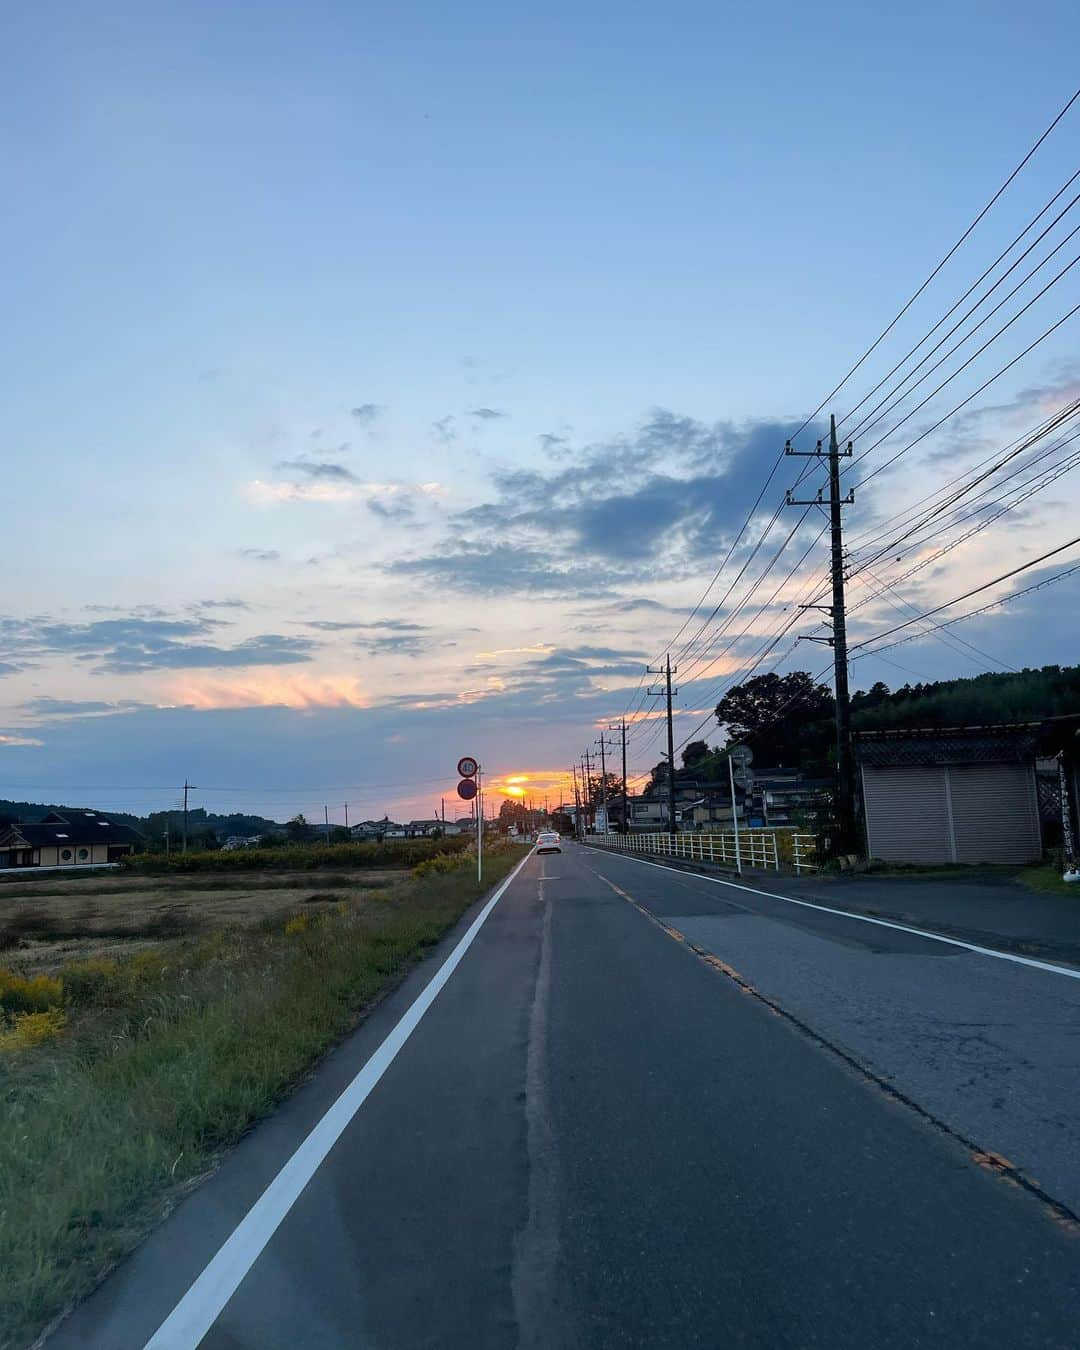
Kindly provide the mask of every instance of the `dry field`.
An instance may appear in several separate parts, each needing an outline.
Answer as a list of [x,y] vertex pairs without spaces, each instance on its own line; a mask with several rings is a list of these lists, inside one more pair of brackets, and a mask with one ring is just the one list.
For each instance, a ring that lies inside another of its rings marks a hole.
[[206,932],[215,928],[284,922],[299,913],[315,913],[343,902],[351,906],[407,876],[408,868],[376,870],[358,869],[345,873],[280,872],[204,873],[163,876],[100,874],[71,878],[16,879],[0,885],[0,964],[24,974],[53,973],[70,962],[91,957],[115,959],[173,938]]

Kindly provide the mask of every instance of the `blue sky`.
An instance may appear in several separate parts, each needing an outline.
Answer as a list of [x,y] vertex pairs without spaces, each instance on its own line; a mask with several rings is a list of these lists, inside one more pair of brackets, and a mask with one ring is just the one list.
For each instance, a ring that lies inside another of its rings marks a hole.
[[[558,5],[515,12],[491,5],[60,5],[13,15],[0,61],[6,194],[5,456],[10,504],[0,548],[7,583],[0,639],[0,794],[148,808],[171,800],[173,782],[206,781],[205,804],[317,809],[327,797],[424,814],[460,752],[476,753],[497,774],[555,774],[631,702],[641,663],[660,653],[702,591],[782,445],[944,253],[1071,94],[1080,21],[1072,4],[910,6]],[[861,493],[849,520],[853,537],[1076,397],[1075,320]],[[965,289],[1076,168],[1077,107],[834,406],[844,414]],[[1069,475],[900,589],[925,609],[1068,537],[1078,492]],[[1075,590],[1068,581],[958,630],[1006,666],[1080,661]],[[1072,272],[903,430],[916,435],[1078,301]],[[854,666],[855,684],[977,672],[971,653],[927,639]],[[755,632],[683,697],[686,719],[754,649]],[[1075,254],[1068,242],[987,335]],[[863,636],[896,612],[872,603],[862,609]],[[822,657],[804,645],[784,668]],[[641,735],[639,768],[658,757]]]

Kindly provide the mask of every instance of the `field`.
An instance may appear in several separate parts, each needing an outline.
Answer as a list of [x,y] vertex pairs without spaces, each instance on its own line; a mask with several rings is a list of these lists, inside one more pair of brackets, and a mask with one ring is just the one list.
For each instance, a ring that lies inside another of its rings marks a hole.
[[22,879],[0,886],[0,1192],[0,1350],[22,1350],[100,1280],[259,1117],[268,1112],[458,918],[523,855],[519,846],[486,851],[484,889],[477,884],[473,857],[436,854],[412,868],[377,866],[371,856],[349,869],[203,871],[150,875],[135,871],[93,877]]
[[204,934],[223,927],[256,925],[290,918],[302,912],[314,915],[341,902],[353,905],[400,880],[409,870],[401,867],[329,873],[289,872],[184,873],[160,876],[137,873],[116,873],[10,882],[0,887],[0,963],[22,973],[54,973],[70,962],[91,958],[116,958],[150,948],[166,939]]

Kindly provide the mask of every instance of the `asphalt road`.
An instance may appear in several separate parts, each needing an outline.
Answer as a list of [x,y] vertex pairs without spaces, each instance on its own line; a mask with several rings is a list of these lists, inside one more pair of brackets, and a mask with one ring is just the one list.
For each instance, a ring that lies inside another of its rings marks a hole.
[[[1055,1159],[1055,1120],[1077,1077],[1077,981],[792,905],[571,845],[565,854],[530,858],[496,905],[441,991],[251,1264],[236,1269],[202,1345],[217,1350],[249,1348],[589,1347],[1076,1347],[1080,1314],[1080,1234],[1063,1206],[1070,1168],[1032,1188],[1026,1165],[1014,1175],[975,1151],[1002,1151],[997,1127],[1004,1119],[1040,1157]],[[465,924],[264,1124],[52,1338],[49,1349],[143,1347],[179,1303],[285,1164],[434,977]],[[967,991],[988,1009],[1008,1005],[1014,1031],[1001,1050],[1006,1067],[1029,1058],[1021,1096],[1039,1083],[1041,1106],[964,1121],[960,1108],[981,1095],[952,1092]],[[884,1035],[891,1016],[942,1002],[937,1072],[920,1085],[914,1071],[932,1050],[903,1025]],[[860,1002],[878,1009],[874,1036],[855,1044]],[[1047,1020],[1055,1021],[1057,1050],[1040,1059]],[[183,1350],[197,1343],[181,1334],[154,1349]]]

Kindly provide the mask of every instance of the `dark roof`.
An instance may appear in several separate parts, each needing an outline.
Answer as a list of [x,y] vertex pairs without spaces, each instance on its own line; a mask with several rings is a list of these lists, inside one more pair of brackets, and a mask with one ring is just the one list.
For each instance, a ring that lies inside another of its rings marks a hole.
[[52,811],[46,820],[14,824],[0,828],[0,841],[13,832],[21,837],[31,847],[84,845],[96,843],[140,845],[143,841],[141,835],[129,826],[117,824],[93,811],[72,811],[65,818]]

